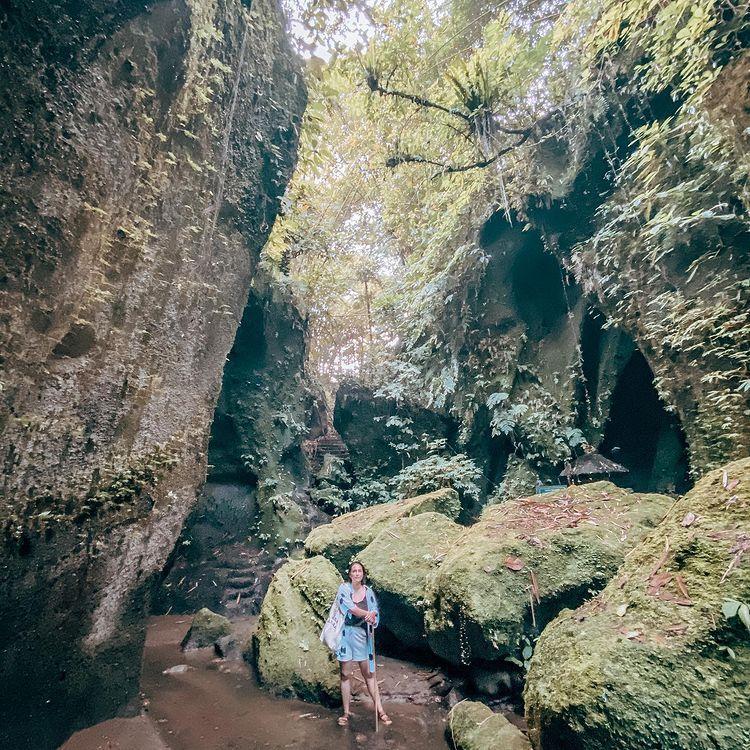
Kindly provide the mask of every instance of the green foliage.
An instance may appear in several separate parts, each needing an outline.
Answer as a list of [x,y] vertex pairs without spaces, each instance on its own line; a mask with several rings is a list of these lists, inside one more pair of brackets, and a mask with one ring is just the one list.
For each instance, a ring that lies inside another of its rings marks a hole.
[[403,498],[410,497],[447,487],[455,489],[461,498],[466,498],[475,502],[479,502],[480,490],[478,483],[483,475],[472,460],[462,453],[449,457],[434,455],[415,462],[401,471],[392,480],[397,496]]
[[[741,250],[748,234],[750,158],[746,138],[750,123],[742,110],[748,4],[689,0],[611,0],[506,4],[460,0],[445,8],[410,0],[396,0],[385,5],[364,3],[366,45],[347,49],[339,34],[347,12],[339,3],[319,3],[313,30],[319,43],[328,32],[335,52],[326,66],[314,59],[309,66],[310,103],[303,130],[302,157],[264,261],[285,275],[309,311],[313,339],[311,363],[332,391],[343,373],[358,375],[385,396],[448,411],[459,421],[461,439],[469,439],[477,413],[488,408],[494,434],[506,438],[518,455],[537,464],[560,464],[583,439],[573,432],[573,409],[559,390],[524,373],[518,366],[527,343],[523,334],[485,329],[476,298],[490,258],[478,241],[478,228],[499,208],[509,220],[536,229],[530,209],[564,199],[593,158],[608,171],[599,184],[593,231],[572,249],[550,245],[587,294],[597,298],[610,321],[630,332],[649,355],[660,394],[671,410],[679,407],[688,433],[694,468],[700,470],[750,450],[747,403],[750,282]],[[532,125],[533,135],[485,168],[456,172],[449,168],[484,161],[517,142],[513,131]],[[558,376],[569,389],[581,375],[579,366]],[[697,373],[690,383],[691,403],[685,402],[687,372]],[[401,440],[406,459],[410,440]]]
[[747,629],[750,633],[750,608],[747,603],[741,602],[734,600],[726,600],[722,606],[722,613],[726,619],[730,620],[736,617]]
[[152,507],[153,501],[151,494],[165,475],[178,464],[179,458],[177,450],[164,446],[156,446],[146,453],[135,457],[116,456],[92,482],[90,487],[82,499],[55,497],[42,494],[29,498],[23,507],[8,510],[3,523],[3,531],[7,539],[19,540],[33,532],[38,532],[57,526],[65,526],[74,523],[80,525],[90,519],[99,519],[108,527],[135,520]]
[[356,483],[349,491],[348,496],[353,508],[363,507],[380,504],[393,500],[393,495],[387,484],[377,479],[369,479]]
[[[583,286],[606,302],[614,322],[637,333],[655,352],[651,359],[663,399],[674,405],[682,388],[680,371],[701,363],[701,377],[694,385],[700,396],[698,412],[691,415],[694,463],[701,471],[750,450],[746,401],[741,384],[747,376],[747,347],[750,342],[750,322],[746,313],[750,288],[741,255],[732,263],[732,255],[746,240],[750,202],[746,179],[750,166],[747,149],[740,144],[733,98],[741,95],[729,63],[740,48],[738,35],[749,14],[747,6],[677,0],[663,5],[645,2],[607,3],[587,40],[587,52],[597,59],[626,54],[637,60],[633,76],[642,100],[652,94],[669,92],[675,103],[675,114],[632,130],[632,152],[615,174],[615,191],[599,210],[597,232],[572,252],[571,265]],[[717,84],[722,71],[727,80]]]
[[121,466],[116,463],[105,471],[97,485],[89,492],[80,510],[81,515],[94,515],[107,512],[122,506],[132,503],[155,485],[163,474],[174,467],[178,462],[177,454],[171,450],[158,446],[143,456],[137,457],[132,463]]
[[310,491],[312,501],[322,509],[333,516],[341,515],[352,510],[352,504],[344,490],[334,485],[325,485],[320,487],[315,488]]

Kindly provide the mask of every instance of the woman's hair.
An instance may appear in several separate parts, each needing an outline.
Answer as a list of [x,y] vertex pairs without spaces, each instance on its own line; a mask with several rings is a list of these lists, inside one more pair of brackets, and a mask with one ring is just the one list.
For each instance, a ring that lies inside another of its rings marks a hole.
[[362,568],[363,572],[363,577],[362,582],[366,584],[367,576],[367,572],[365,566],[358,560],[352,560],[348,567],[347,574],[351,579],[351,570],[354,565],[358,565]]

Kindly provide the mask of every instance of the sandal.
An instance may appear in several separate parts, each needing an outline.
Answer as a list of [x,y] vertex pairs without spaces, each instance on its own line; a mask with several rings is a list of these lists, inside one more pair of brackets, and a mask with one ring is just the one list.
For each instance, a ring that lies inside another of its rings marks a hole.
[[391,725],[392,721],[389,717],[386,712],[381,712],[379,715],[379,720],[385,725]]
[[338,716],[337,722],[339,726],[347,726],[349,722],[349,714],[345,714],[339,717]]

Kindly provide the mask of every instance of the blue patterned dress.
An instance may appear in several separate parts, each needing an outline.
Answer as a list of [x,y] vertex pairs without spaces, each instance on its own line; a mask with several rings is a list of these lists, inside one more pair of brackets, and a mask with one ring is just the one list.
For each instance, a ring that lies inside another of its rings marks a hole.
[[[340,662],[355,661],[368,661],[370,672],[374,672],[374,644],[366,626],[355,624],[356,618],[350,615],[350,611],[355,605],[352,599],[353,590],[350,583],[342,583],[339,587],[337,594],[339,608],[346,617],[337,658]],[[369,586],[365,586],[365,600],[356,606],[376,613],[375,628],[379,623],[379,609],[376,597]],[[360,606],[366,602],[366,607]]]

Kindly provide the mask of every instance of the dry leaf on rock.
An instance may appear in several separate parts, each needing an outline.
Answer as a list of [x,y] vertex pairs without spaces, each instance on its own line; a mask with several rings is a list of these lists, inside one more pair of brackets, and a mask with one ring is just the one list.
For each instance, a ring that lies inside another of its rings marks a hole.
[[525,564],[519,557],[508,556],[504,562],[507,569],[518,572],[524,568]]
[[687,512],[680,524],[684,527],[689,527],[693,523],[694,523],[697,518],[696,514],[692,512]]

